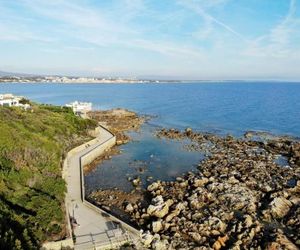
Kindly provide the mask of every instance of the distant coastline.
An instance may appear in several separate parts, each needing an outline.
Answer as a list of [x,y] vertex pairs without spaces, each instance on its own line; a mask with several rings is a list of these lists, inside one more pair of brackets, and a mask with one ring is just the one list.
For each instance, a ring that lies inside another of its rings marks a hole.
[[87,77],[78,77],[56,76],[1,76],[0,79],[0,83],[158,83],[161,81],[155,80],[131,79],[129,78],[109,78]]
[[126,84],[130,83],[134,84],[155,83],[209,83],[207,82],[216,83],[238,83],[242,82],[249,83],[266,83],[270,82],[274,83],[281,82],[300,83],[300,80],[296,80],[292,79],[289,80],[285,79],[256,79],[252,80],[244,79],[210,79],[192,80],[160,79],[146,79],[128,78],[114,77],[116,78],[108,77],[83,77],[61,76],[34,76],[28,75],[24,76],[14,75],[2,76],[0,74],[0,83],[8,84],[13,83],[35,83],[66,84],[122,84]]
[[52,74],[54,75],[33,74],[10,72],[0,71],[0,83],[59,83],[59,84],[63,83],[70,84],[74,83],[77,84],[88,84],[92,83],[99,84],[120,84],[124,83],[126,84],[131,83],[135,84],[140,83],[202,83],[209,83],[207,82],[216,83],[238,83],[242,82],[249,83],[247,82],[256,83],[266,83],[270,82],[274,83],[281,82],[300,83],[300,79],[269,78],[237,79],[185,79],[182,77],[175,78],[170,76],[169,78],[166,76],[140,76],[132,77],[110,76],[72,76],[60,75]]

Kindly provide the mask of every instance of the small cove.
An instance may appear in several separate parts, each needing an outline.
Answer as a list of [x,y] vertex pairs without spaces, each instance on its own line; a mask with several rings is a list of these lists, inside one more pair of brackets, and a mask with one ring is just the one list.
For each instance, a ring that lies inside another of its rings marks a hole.
[[139,132],[130,132],[129,134],[132,139],[129,143],[119,146],[122,153],[114,156],[109,160],[105,160],[96,166],[98,167],[85,176],[85,181],[87,193],[100,189],[109,189],[116,188],[128,192],[132,190],[133,186],[129,180],[140,177],[142,182],[143,189],[152,182],[156,180],[171,181],[177,177],[189,171],[197,171],[197,165],[205,156],[199,152],[186,150],[186,145],[190,144],[190,141],[186,139],[180,141],[156,138],[155,133],[156,127],[149,124],[144,124]]

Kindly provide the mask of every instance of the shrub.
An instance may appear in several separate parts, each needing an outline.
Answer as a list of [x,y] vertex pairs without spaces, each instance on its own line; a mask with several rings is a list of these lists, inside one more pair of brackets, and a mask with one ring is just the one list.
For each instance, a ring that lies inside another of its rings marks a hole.
[[[19,108],[0,107],[0,230],[0,249],[36,249],[46,239],[50,240],[61,237],[65,227],[65,221],[63,209],[64,194],[66,190],[65,183],[61,176],[61,168],[62,158],[67,150],[89,139],[87,131],[95,127],[97,122],[75,116],[70,108],[56,106],[32,104],[32,112],[25,112]],[[25,98],[22,102],[28,102]]]

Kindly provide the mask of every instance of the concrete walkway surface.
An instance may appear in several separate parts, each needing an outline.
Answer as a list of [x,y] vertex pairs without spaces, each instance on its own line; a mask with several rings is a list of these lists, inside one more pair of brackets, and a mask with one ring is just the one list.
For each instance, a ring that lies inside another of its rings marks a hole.
[[75,249],[109,249],[114,246],[120,246],[126,242],[139,240],[138,230],[128,230],[128,225],[123,225],[123,223],[114,217],[94,207],[86,201],[82,200],[81,187],[81,173],[80,158],[99,146],[102,145],[114,137],[111,133],[100,126],[99,136],[91,142],[94,144],[87,143],[81,150],[72,152],[68,157],[67,161],[67,165],[65,173],[66,174],[65,179],[67,183],[67,189],[66,202],[69,215],[75,223],[71,223],[74,225],[73,230],[76,239],[75,244]]

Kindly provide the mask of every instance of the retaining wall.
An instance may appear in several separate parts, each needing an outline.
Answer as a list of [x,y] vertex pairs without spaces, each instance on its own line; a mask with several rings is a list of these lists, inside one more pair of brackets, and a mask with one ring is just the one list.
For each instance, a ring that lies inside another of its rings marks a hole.
[[113,134],[110,138],[101,144],[100,144],[96,147],[92,149],[83,155],[79,158],[80,171],[80,175],[81,181],[80,179],[81,185],[81,197],[83,203],[85,200],[85,193],[84,176],[83,167],[88,164],[89,164],[95,160],[95,159],[101,155],[107,150],[116,144],[116,138]]
[[[121,220],[104,210],[94,205],[85,199],[85,191],[84,178],[83,167],[88,164],[89,164],[102,154],[107,150],[114,146],[116,143],[116,136],[112,134],[112,137],[83,155],[79,158],[80,162],[81,180],[81,192],[82,202],[87,206],[97,212],[97,213],[106,214],[115,221],[119,223],[127,230],[132,232],[137,235],[139,235],[140,231]],[[102,127],[105,129],[106,130],[106,128]],[[107,130],[110,133],[109,131]]]
[[81,162],[81,166],[83,166],[89,164],[95,160],[98,157],[103,154],[106,150],[110,148],[116,144],[116,138],[117,137],[113,136],[95,148],[88,152],[84,155],[80,157]]

